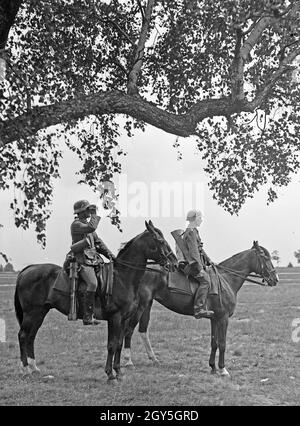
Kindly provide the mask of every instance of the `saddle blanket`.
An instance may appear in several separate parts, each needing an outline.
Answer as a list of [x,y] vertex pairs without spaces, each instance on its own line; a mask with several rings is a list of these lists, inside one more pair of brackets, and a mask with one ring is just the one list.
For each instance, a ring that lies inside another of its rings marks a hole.
[[[102,265],[97,275],[98,283],[98,287],[100,284],[101,295],[112,295],[113,275],[113,262],[109,262]],[[71,281],[67,272],[63,268],[59,273],[57,277],[53,286],[53,290],[55,290],[66,295],[70,295],[71,291]],[[80,278],[80,270],[78,274],[77,290],[81,288],[81,287],[85,285]]]
[[[180,271],[170,272],[169,276],[168,287],[170,291],[181,293],[185,294],[194,295],[199,285],[197,281],[192,278],[186,276],[183,272]],[[210,286],[209,295],[219,295],[222,283],[228,285],[225,279],[222,275],[215,271],[214,266],[210,266],[205,269],[209,276]]]

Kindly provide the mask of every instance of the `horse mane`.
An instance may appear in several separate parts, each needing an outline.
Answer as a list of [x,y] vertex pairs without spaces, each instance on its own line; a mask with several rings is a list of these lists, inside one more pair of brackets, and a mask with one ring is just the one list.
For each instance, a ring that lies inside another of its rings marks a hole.
[[263,246],[259,246],[263,251],[265,254],[266,255],[269,257],[271,257],[269,251],[265,248]]
[[[229,261],[233,261],[233,262],[237,259],[235,258],[239,256],[243,253],[247,253],[245,252],[256,249],[253,247],[251,248],[243,251],[233,255],[233,256],[230,257],[219,263],[221,265],[228,262]],[[270,252],[269,254],[268,250],[261,246],[258,247],[264,252],[265,256],[266,254],[269,258],[270,256]]]
[[219,265],[223,265],[223,264],[228,262],[229,261],[235,261],[237,257],[241,255],[241,254],[246,252],[252,249],[247,249],[249,250],[245,250],[241,252],[235,254],[219,263]]
[[118,251],[117,258],[118,258],[124,254],[136,239],[140,237],[145,231],[142,233],[141,233],[134,237],[132,239],[125,243],[124,247],[123,247]]

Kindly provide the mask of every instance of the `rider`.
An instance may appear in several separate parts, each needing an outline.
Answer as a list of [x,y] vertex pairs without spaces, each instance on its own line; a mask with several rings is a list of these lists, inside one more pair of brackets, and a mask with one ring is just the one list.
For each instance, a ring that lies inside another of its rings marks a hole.
[[[76,260],[80,266],[79,276],[86,283],[86,289],[83,293],[79,293],[79,300],[83,309],[83,325],[96,325],[101,322],[93,318],[95,302],[95,294],[97,287],[97,278],[95,270],[96,266],[103,262],[101,258],[97,253],[102,254],[112,262],[115,257],[98,236],[95,231],[99,223],[100,219],[96,212],[97,208],[96,205],[92,205],[86,200],[81,200],[74,203],[74,214],[77,215],[71,226],[72,247]],[[75,246],[73,245],[79,243]]]
[[202,224],[202,213],[198,210],[192,210],[187,213],[186,219],[189,223],[182,237],[186,245],[192,260],[190,264],[191,268],[190,274],[199,282],[199,285],[194,298],[194,316],[198,319],[204,317],[209,318],[213,316],[214,312],[206,309],[206,301],[210,285],[208,275],[204,268],[212,263],[211,261],[204,251],[202,242],[197,228]]

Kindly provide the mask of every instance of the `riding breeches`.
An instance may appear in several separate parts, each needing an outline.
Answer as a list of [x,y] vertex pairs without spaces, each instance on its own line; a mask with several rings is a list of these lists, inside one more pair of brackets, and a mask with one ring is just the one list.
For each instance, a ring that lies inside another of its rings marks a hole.
[[81,265],[81,267],[79,273],[81,279],[86,283],[88,292],[96,292],[97,286],[97,278],[94,267],[92,266],[85,265]]
[[206,271],[202,270],[196,275],[194,275],[194,277],[197,281],[201,287],[207,287],[209,290],[210,284],[209,275]]
[[193,277],[199,282],[199,285],[196,291],[194,299],[194,309],[195,313],[199,312],[200,310],[205,309],[207,296],[208,296],[209,288],[210,288],[209,275],[203,270],[197,274],[197,275]]

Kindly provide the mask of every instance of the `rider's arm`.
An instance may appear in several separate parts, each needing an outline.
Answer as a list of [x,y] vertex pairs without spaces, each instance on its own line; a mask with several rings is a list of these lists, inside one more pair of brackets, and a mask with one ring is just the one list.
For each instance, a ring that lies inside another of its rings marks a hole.
[[213,264],[213,263],[209,257],[203,249],[202,250],[202,254],[205,260],[205,261],[208,266]]
[[72,226],[72,230],[75,234],[78,233],[84,233],[86,234],[91,233],[95,231],[98,225],[100,220],[100,216],[95,215],[97,214],[92,214],[89,222],[88,223],[84,223],[78,220],[73,223]]
[[197,262],[200,267],[202,267],[202,262],[200,256],[197,240],[197,236],[195,232],[192,228],[187,228],[187,229],[184,234],[183,238],[193,262]]
[[115,259],[115,257],[105,244],[98,236],[96,232],[93,232],[93,234],[95,245],[97,252],[98,252],[103,255],[108,259]]

